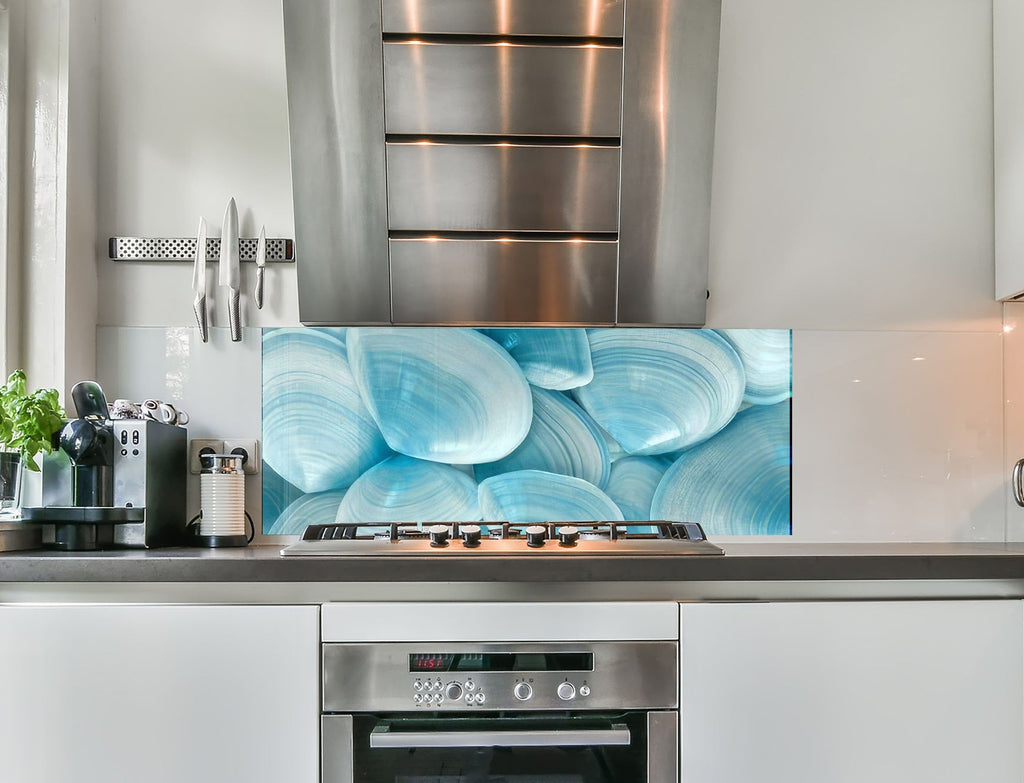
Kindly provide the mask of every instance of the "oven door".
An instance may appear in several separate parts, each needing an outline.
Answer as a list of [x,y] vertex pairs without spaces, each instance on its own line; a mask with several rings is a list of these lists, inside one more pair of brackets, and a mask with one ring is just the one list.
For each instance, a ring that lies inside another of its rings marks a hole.
[[503,714],[499,716],[389,715],[323,715],[322,720],[322,783],[640,783],[678,783],[678,717],[675,711],[653,712],[637,711],[611,714]]

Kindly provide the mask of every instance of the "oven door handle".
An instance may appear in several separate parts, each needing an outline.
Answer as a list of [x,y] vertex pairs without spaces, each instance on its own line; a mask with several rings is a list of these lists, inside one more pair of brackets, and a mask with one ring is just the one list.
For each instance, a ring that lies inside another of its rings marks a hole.
[[389,724],[383,722],[374,727],[370,733],[369,744],[371,748],[451,748],[474,747],[541,747],[630,745],[631,741],[630,729],[624,724],[613,724],[607,729],[571,729],[542,731],[538,730],[466,731],[408,731],[392,732]]

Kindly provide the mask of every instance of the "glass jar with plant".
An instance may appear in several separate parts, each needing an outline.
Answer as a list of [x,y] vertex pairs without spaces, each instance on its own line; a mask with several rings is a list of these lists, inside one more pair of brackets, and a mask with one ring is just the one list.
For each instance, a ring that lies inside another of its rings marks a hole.
[[50,388],[28,392],[26,375],[20,368],[10,375],[6,384],[0,387],[0,517],[17,517],[20,513],[21,478],[24,468],[37,472],[41,468],[35,459],[39,454],[52,452],[54,435],[63,427],[65,413],[60,404],[57,390]]

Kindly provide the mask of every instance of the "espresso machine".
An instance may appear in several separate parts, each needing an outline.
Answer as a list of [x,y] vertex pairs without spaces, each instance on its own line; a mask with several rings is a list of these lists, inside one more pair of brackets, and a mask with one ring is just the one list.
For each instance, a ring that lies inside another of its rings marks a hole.
[[42,507],[21,509],[24,521],[44,524],[43,542],[62,550],[88,550],[115,547],[155,547],[182,544],[186,521],[187,431],[182,427],[148,419],[111,419],[103,390],[93,381],[82,381],[71,390],[78,418],[69,420],[59,434],[59,447],[42,461]]

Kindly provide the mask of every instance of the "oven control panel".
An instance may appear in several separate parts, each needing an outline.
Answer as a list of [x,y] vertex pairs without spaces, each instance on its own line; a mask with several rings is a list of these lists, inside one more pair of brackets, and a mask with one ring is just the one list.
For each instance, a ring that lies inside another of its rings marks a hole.
[[[528,677],[486,676],[475,678],[458,679],[417,677],[411,682],[410,703],[412,707],[432,709],[484,708],[500,701],[507,705],[509,698],[492,699],[488,705],[488,693],[506,696],[510,694],[516,705],[522,706],[528,703],[550,709],[565,703],[584,700],[591,696],[592,690],[586,678],[570,679],[561,672],[549,678],[538,673]],[[574,704],[578,708],[586,705]]]
[[677,691],[664,685],[678,680],[678,644],[671,641],[635,642],[474,644],[456,645],[389,643],[328,643],[323,645],[323,704],[325,712],[390,711],[433,711],[671,709],[678,705]]
[[464,703],[468,707],[481,707],[485,705],[487,700],[487,693],[474,679],[470,678],[464,680],[424,679],[416,678],[412,684],[412,706],[437,708],[443,706],[449,709],[453,706],[460,706]]

